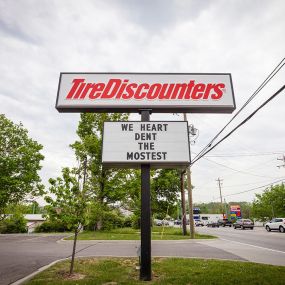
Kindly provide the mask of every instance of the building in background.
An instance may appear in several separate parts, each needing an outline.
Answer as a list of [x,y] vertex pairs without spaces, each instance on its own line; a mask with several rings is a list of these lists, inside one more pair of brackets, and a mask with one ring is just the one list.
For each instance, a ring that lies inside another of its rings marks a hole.
[[39,225],[43,223],[46,219],[47,218],[43,218],[42,214],[25,214],[24,217],[27,221],[27,225],[28,233],[30,233],[34,232],[35,228]]

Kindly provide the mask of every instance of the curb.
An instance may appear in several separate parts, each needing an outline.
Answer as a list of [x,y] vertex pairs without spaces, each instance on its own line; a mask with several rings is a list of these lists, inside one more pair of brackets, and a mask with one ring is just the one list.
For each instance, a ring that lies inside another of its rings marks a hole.
[[12,283],[9,284],[11,285],[18,285],[22,284],[27,281],[31,279],[31,278],[45,270],[59,262],[64,261],[70,258],[62,258],[64,259],[59,259],[54,261],[49,264],[45,265],[46,266],[41,267],[35,271],[28,275]]

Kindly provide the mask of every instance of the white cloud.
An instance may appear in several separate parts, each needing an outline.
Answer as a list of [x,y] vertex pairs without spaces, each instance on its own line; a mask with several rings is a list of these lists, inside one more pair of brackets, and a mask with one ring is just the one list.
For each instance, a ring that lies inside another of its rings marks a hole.
[[[232,72],[237,108],[241,106],[275,66],[284,56],[285,41],[283,35],[285,27],[284,13],[285,1],[119,1],[9,1],[0,2],[0,112],[16,122],[22,121],[33,137],[44,145],[45,162],[41,173],[45,183],[49,177],[58,175],[61,167],[75,163],[73,155],[68,145],[76,139],[75,129],[79,118],[78,114],[60,114],[54,109],[59,73],[63,71],[95,71],[186,72]],[[210,154],[247,153],[284,151],[285,136],[282,125],[285,118],[284,107],[284,92],[271,102],[243,127]],[[224,194],[246,190],[248,186],[242,186],[230,189],[225,185],[259,185],[266,184],[266,178],[238,173],[206,161],[201,160],[193,167],[194,201],[208,201],[219,194],[215,179],[224,177]],[[248,171],[262,176],[277,177],[284,176],[284,169],[278,169],[275,165],[277,155],[268,156],[229,158],[211,158],[217,162],[241,170],[264,164],[263,168],[255,167]],[[192,114],[188,117],[200,131],[200,136],[192,147],[193,152],[198,153],[232,116],[230,115]],[[258,96],[256,100],[247,108],[233,126],[244,118],[284,83],[285,67]],[[228,199],[251,200],[254,196],[254,191]],[[152,119],[180,119],[171,115],[152,115]],[[131,117],[139,119],[138,114]],[[271,157],[273,162],[266,163]],[[202,187],[206,183],[208,188]]]

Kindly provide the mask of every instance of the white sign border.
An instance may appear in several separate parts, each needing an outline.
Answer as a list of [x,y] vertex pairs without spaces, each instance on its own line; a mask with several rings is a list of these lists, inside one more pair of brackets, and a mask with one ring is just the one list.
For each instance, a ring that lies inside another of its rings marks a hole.
[[[173,121],[167,120],[169,121],[105,121],[103,125],[102,141],[102,145],[101,164],[102,164],[104,168],[112,168],[133,169],[138,169],[140,168],[142,164],[150,164],[152,170],[153,169],[184,169],[190,165],[191,161],[190,145],[189,134],[189,128],[188,121]],[[188,161],[178,162],[171,163],[171,162],[148,162],[141,162],[143,161],[136,162],[132,161],[128,162],[103,162],[104,142],[104,137],[105,123],[110,123],[108,122],[115,123],[169,123],[167,122],[174,123],[185,123],[187,128],[188,141]]]
[[[94,113],[136,113],[143,109],[151,109],[151,113],[187,113],[185,112],[194,113],[232,113],[236,108],[236,104],[231,73],[168,73],[158,72],[154,73],[140,72],[60,72],[60,76],[58,84],[57,96],[56,101],[55,107],[59,112],[64,113],[83,113],[87,112]],[[136,106],[121,106],[111,107],[101,106],[95,105],[91,107],[77,106],[68,107],[58,106],[59,96],[62,77],[63,74],[90,74],[113,75],[129,75],[127,74],[136,75],[225,75],[229,76],[231,88],[233,105],[231,106],[209,106],[197,105],[193,106],[181,107],[181,105],[163,106],[140,105]]]

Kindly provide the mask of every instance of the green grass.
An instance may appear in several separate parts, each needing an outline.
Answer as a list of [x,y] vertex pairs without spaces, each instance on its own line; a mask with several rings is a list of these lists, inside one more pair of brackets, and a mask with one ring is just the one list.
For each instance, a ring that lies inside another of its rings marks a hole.
[[66,278],[69,266],[69,261],[58,263],[47,270],[37,275],[26,284],[32,285],[49,284],[101,284],[122,284],[126,285],[131,284],[149,284],[202,285],[226,285],[230,284],[247,285],[260,285],[271,284],[278,285],[284,284],[285,267],[243,262],[225,261],[216,260],[194,259],[168,258],[153,258],[152,265],[153,278],[151,282],[143,282],[139,281],[139,270],[136,271],[137,259],[133,258],[110,258],[106,259],[100,258],[91,258],[87,259],[77,259],[75,263],[75,272],[84,278],[80,280],[67,280]]
[[[79,234],[78,237],[79,240],[140,240],[140,231],[130,228],[122,228],[118,229],[114,229],[109,231],[85,231]],[[189,239],[189,233],[185,236],[182,235],[182,230],[178,228],[165,227],[164,229],[161,227],[152,227],[152,240],[172,240],[185,239]],[[208,239],[215,238],[214,236],[208,235],[199,234],[195,234],[195,239]],[[66,239],[73,239],[73,237],[70,237]]]

